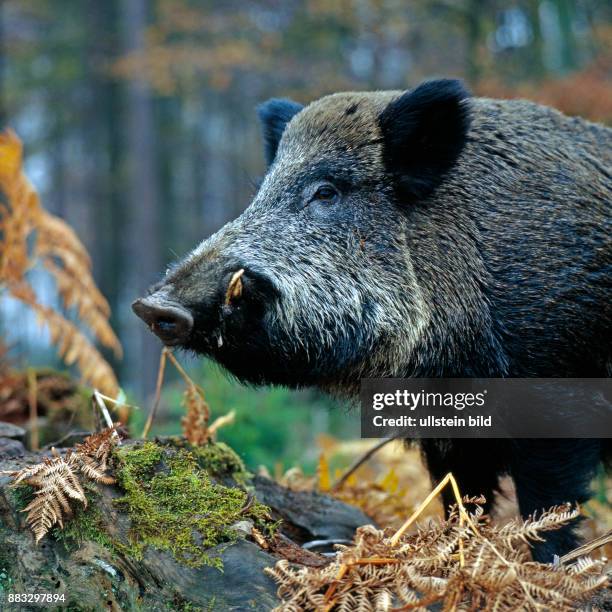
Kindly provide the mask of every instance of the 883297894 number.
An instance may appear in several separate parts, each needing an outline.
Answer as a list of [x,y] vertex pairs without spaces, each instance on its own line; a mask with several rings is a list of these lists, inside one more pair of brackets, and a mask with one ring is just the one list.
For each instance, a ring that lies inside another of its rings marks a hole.
[[16,603],[50,604],[56,603],[65,602],[65,593],[8,593],[5,595],[7,604]]

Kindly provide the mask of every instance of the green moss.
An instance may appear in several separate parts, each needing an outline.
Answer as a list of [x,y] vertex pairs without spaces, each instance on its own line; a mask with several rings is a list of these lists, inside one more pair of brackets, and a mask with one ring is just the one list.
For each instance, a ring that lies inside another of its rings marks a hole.
[[141,446],[121,448],[116,451],[118,466],[116,474],[119,484],[126,494],[115,502],[127,508],[131,521],[130,542],[125,551],[140,558],[146,546],[170,551],[179,562],[194,567],[206,564],[221,568],[221,559],[209,557],[207,550],[220,544],[234,541],[237,536],[230,526],[238,520],[250,519],[265,529],[268,508],[257,502],[242,514],[241,510],[246,502],[247,493],[237,488],[227,487],[213,482],[208,472],[201,467],[202,457],[190,450],[179,448],[164,448],[150,441]]
[[250,476],[245,467],[242,461],[235,451],[223,442],[211,443],[198,447],[193,447],[189,450],[196,456],[199,466],[204,469],[213,477],[232,477],[239,485],[245,485]]
[[[9,558],[9,552],[2,549],[0,549],[0,603],[2,600],[3,593],[6,593],[12,590],[13,582],[9,569],[12,561]],[[0,542],[2,542],[3,538],[2,530],[0,530]],[[12,562],[14,563],[14,558]]]
[[7,490],[9,492],[11,504],[13,508],[19,511],[23,510],[32,500],[34,495],[34,488],[29,485],[20,483],[17,487],[8,487]]
[[88,506],[84,507],[79,505],[75,510],[73,517],[69,520],[65,522],[63,529],[55,528],[52,533],[57,540],[63,542],[68,549],[79,547],[86,541],[91,541],[95,542],[111,551],[115,552],[115,543],[106,530],[104,518],[102,514],[96,505],[95,499],[95,495],[87,493]]
[[176,592],[172,601],[167,603],[166,607],[169,611],[176,612],[212,612],[214,609],[214,604],[215,598],[213,597],[210,604],[205,608],[196,605],[186,600],[183,596]]
[[18,559],[18,555],[17,546],[9,540],[12,530],[6,526],[0,520],[0,609],[2,609],[2,604],[4,595],[9,592],[13,592],[15,588],[15,580],[16,576],[11,573],[15,571],[15,566]]

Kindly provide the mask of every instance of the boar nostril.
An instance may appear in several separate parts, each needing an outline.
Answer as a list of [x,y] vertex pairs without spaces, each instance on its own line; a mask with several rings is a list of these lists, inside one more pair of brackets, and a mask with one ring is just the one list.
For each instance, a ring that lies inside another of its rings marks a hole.
[[154,324],[160,331],[165,332],[171,332],[175,330],[177,326],[176,321],[172,319],[162,317],[157,320]]
[[186,309],[179,305],[174,303],[160,301],[153,296],[147,298],[139,299],[132,304],[132,309],[151,329],[166,345],[175,345],[185,341],[188,337],[193,327],[193,317]]

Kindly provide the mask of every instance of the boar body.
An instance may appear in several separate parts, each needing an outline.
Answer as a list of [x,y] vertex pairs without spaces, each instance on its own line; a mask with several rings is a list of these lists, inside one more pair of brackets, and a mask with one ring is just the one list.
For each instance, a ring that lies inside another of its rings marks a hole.
[[[178,345],[212,357],[245,383],[315,386],[342,397],[356,397],[361,377],[604,377],[610,374],[612,338],[610,208],[612,160],[611,130],[530,102],[471,98],[457,81],[428,82],[409,92],[342,93],[326,97],[305,107],[286,100],[272,100],[260,107],[269,169],[249,209],[204,242],[174,268],[146,299],[138,301],[134,308],[167,344]],[[434,481],[453,471],[464,494],[484,494],[491,503],[501,473],[513,476],[523,516],[564,501],[581,502],[588,499],[590,480],[609,449],[603,440],[479,440],[423,440],[422,448]],[[549,561],[553,553],[562,554],[577,544],[571,528],[553,533],[533,550],[536,558]],[[228,300],[227,286],[237,270],[243,270],[238,297]]]

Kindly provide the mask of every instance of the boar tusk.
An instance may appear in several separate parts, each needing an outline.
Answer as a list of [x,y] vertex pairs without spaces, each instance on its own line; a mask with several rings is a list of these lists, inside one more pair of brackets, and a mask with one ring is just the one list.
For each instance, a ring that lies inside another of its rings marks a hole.
[[225,301],[225,305],[230,305],[231,301],[240,297],[242,293],[242,289],[243,287],[242,283],[241,278],[244,273],[244,269],[241,269],[234,273],[230,281],[226,292]]

